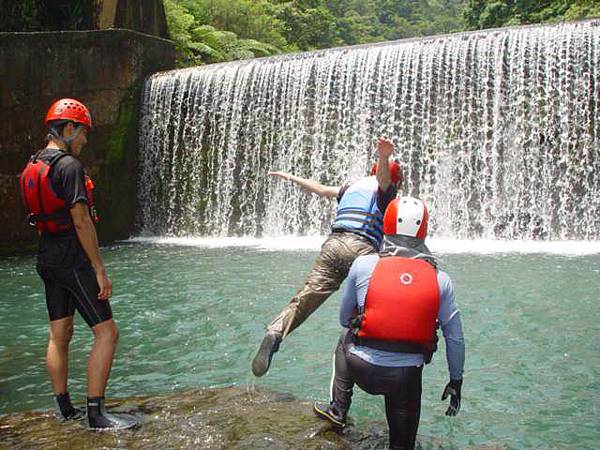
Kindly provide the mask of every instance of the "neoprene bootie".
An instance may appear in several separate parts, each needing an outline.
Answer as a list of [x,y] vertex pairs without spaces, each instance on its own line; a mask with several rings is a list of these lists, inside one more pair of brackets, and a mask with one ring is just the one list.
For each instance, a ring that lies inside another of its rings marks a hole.
[[139,425],[138,421],[133,416],[126,414],[109,414],[105,408],[105,397],[97,397],[87,398],[87,413],[88,429],[100,431],[101,430],[125,430]]
[[313,410],[318,417],[322,419],[327,420],[337,427],[342,428],[346,426],[346,417],[342,414],[337,412],[335,407],[330,404],[315,402],[313,406]]
[[267,332],[264,337],[258,350],[252,362],[252,372],[257,377],[263,376],[269,369],[273,356],[279,349],[282,338],[279,333],[271,332]]
[[54,400],[57,418],[61,421],[79,420],[84,417],[84,413],[82,409],[74,407],[71,402],[70,396],[68,392],[55,395]]

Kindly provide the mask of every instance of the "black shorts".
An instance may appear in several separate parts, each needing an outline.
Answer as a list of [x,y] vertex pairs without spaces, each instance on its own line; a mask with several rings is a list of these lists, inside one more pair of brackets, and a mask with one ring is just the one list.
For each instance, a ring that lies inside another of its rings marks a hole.
[[45,285],[47,307],[50,321],[57,320],[73,316],[76,308],[88,325],[92,327],[113,317],[109,301],[98,299],[99,287],[96,279],[96,275],[91,265],[87,263],[77,268],[62,268],[42,266],[38,265],[37,270]]

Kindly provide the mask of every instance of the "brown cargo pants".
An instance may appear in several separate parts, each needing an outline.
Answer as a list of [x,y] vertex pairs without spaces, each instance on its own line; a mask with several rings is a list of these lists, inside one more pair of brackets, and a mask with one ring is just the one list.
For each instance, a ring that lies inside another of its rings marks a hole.
[[358,256],[374,253],[376,250],[372,243],[366,238],[350,232],[333,232],[323,244],[319,255],[315,261],[311,270],[307,277],[303,288],[292,298],[290,302],[273,321],[268,327],[268,331],[280,333],[284,337],[300,325],[333,293],[338,289],[348,273],[351,265]]

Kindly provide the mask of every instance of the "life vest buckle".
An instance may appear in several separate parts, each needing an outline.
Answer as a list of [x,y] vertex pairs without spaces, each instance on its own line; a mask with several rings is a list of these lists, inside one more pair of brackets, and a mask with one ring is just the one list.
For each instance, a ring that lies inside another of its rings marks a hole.
[[93,205],[89,207],[90,213],[93,223],[97,223],[99,222],[99,218],[95,205]]
[[29,225],[35,228],[36,226],[36,217],[33,213],[29,213],[26,218],[28,225]]

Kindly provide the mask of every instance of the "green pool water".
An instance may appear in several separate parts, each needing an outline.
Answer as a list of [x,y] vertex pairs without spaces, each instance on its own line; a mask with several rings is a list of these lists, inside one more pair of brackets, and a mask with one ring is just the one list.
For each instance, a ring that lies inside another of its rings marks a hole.
[[[563,449],[595,449],[600,445],[600,314],[600,254],[573,256],[537,253],[448,253],[440,253],[444,269],[453,277],[463,320],[467,349],[462,411],[455,419],[446,419],[439,397],[448,377],[443,346],[425,372],[420,434],[435,437],[452,449],[473,446],[504,446],[508,448]],[[148,396],[199,387],[261,386],[312,401],[328,397],[333,351],[340,330],[337,320],[338,292],[300,328],[285,341],[268,375],[256,380],[250,373],[250,362],[265,326],[299,288],[316,254],[315,249],[266,249],[258,246],[182,245],[152,242],[119,244],[102,250],[114,285],[113,310],[122,335],[107,395],[113,397]],[[35,257],[0,258],[0,413],[49,408],[51,404],[50,386],[44,362],[47,333],[47,318],[42,284],[34,270]],[[71,353],[70,391],[75,398],[85,397],[85,364],[92,336],[81,318],[77,318]],[[383,399],[357,391],[351,413],[357,428],[363,419],[384,421]]]

